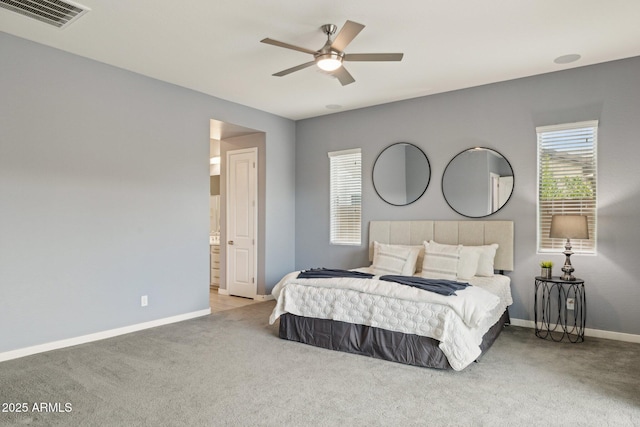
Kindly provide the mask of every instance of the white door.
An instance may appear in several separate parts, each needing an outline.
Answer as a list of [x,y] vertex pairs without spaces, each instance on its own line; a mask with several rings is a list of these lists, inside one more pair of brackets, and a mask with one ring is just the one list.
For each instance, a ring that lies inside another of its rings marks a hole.
[[228,294],[251,298],[255,298],[257,291],[256,275],[257,265],[256,245],[257,227],[257,148],[227,151],[227,253],[227,264],[226,269]]
[[511,195],[513,188],[513,176],[503,176],[499,178],[499,203],[502,207],[508,200]]
[[489,199],[490,210],[488,214],[495,212],[500,209],[499,192],[499,181],[500,175],[490,172],[490,201]]

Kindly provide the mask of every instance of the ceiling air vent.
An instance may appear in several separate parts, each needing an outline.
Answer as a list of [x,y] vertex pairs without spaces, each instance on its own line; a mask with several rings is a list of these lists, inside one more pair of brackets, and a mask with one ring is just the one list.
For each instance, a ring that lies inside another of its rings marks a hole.
[[59,28],[63,28],[75,21],[81,16],[91,9],[84,6],[68,2],[57,0],[0,0],[0,7],[4,8]]

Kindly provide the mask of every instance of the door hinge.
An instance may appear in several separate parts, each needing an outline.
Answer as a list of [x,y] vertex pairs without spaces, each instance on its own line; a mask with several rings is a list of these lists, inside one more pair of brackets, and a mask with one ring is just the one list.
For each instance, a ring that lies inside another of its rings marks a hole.
[[255,170],[256,166],[256,164],[254,161],[253,163],[253,167]]
[[252,277],[252,284],[255,283],[255,279],[256,278]]

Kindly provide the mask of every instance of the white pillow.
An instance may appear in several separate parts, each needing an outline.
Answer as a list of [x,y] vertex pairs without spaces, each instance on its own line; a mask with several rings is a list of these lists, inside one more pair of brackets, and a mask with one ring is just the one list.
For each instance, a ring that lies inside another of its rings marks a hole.
[[[412,275],[421,271],[423,261],[424,253],[424,245],[399,245],[385,244],[374,241],[374,261],[377,250],[381,247],[390,248],[391,250],[400,248],[401,249],[411,249],[411,256],[406,260],[410,263],[404,267],[406,267],[405,271],[402,275]],[[413,271],[409,272],[409,268],[411,263],[413,263],[414,267]]]
[[460,279],[469,279],[477,275],[477,271],[479,263],[480,255],[480,251],[469,248],[471,247],[462,246],[460,253],[460,258],[458,263],[457,272],[457,277]]
[[425,245],[398,245],[402,247],[412,249],[412,257],[415,251],[416,256],[416,260],[413,272],[409,275],[412,275],[421,271],[424,258]]
[[405,275],[412,276],[415,270],[415,266],[419,251],[419,248],[403,247],[399,245],[391,245],[383,244],[374,241],[374,255],[372,267],[374,275],[380,275],[390,274],[397,275]]
[[437,243],[432,240],[425,244],[425,253],[421,276],[427,278],[436,279],[457,280],[458,272],[458,264],[460,256],[460,251],[463,245],[445,245]]
[[494,243],[494,244],[479,246],[465,246],[465,250],[472,251],[476,251],[479,255],[478,265],[475,276],[481,276],[490,277],[494,276],[494,260],[496,252],[499,246],[498,244]]

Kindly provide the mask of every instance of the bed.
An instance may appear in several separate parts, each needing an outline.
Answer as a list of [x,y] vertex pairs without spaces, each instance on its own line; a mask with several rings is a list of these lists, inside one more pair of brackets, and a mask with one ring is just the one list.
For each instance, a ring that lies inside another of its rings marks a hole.
[[[299,279],[297,271],[286,275],[273,289],[276,305],[269,320],[272,324],[279,320],[279,334],[281,338],[325,348],[423,367],[462,370],[486,352],[499,335],[504,325],[509,323],[508,306],[512,304],[510,278],[503,273],[513,270],[513,246],[514,234],[512,221],[371,221],[369,228],[369,259],[373,264],[353,271],[371,274],[371,278],[344,277]],[[384,280],[382,276],[400,270],[402,274],[394,277],[425,277],[446,283],[454,273],[456,282],[464,282],[471,285],[448,296]]]

